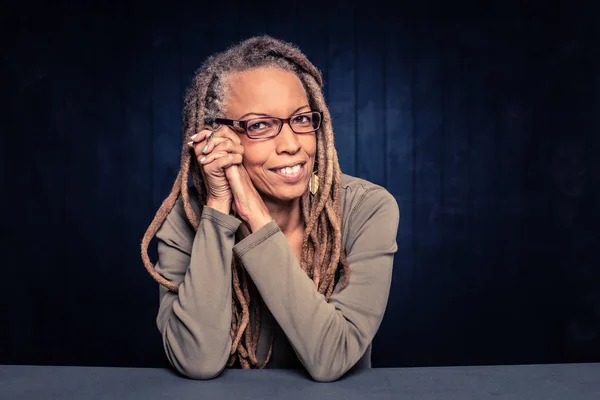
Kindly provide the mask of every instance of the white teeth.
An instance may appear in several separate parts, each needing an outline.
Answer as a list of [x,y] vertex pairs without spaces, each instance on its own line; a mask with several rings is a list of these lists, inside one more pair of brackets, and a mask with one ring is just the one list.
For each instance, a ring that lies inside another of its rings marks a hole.
[[300,168],[301,168],[300,164],[299,164],[292,167],[285,167],[281,169],[277,170],[277,172],[288,175],[293,175],[299,172]]

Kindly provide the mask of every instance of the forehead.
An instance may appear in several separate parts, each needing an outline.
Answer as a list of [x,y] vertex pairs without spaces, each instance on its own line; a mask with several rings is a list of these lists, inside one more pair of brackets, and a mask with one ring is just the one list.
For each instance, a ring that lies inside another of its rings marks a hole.
[[258,68],[231,75],[227,81],[227,97],[225,101],[225,106],[228,116],[234,119],[251,112],[268,114],[273,116],[286,117],[298,108],[308,104],[306,93],[300,80],[295,73],[277,68]]

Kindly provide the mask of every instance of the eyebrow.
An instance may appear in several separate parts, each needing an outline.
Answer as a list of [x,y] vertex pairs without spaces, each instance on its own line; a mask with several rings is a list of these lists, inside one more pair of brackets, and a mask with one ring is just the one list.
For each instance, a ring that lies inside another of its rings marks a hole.
[[[247,113],[238,118],[238,120],[241,120],[246,117],[250,115],[265,116],[270,116],[272,115],[261,113],[254,112],[251,112]],[[304,108],[310,108],[310,106],[308,105],[303,105],[292,112],[291,115],[293,115]]]

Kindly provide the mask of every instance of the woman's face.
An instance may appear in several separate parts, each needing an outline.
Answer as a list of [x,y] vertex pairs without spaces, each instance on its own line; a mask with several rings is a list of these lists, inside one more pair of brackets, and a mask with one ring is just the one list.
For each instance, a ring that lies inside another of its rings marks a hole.
[[[277,200],[285,201],[299,198],[306,190],[312,173],[316,151],[316,132],[296,134],[287,123],[282,125],[281,132],[275,138],[253,140],[243,133],[239,134],[244,149],[243,164],[258,192]],[[299,78],[292,72],[276,68],[263,67],[236,74],[227,78],[228,94],[225,105],[227,118],[235,120],[246,120],[252,118],[267,116],[288,118],[301,112],[310,111],[307,95]],[[294,174],[294,169],[281,172],[281,167],[293,166],[301,164],[299,173]]]

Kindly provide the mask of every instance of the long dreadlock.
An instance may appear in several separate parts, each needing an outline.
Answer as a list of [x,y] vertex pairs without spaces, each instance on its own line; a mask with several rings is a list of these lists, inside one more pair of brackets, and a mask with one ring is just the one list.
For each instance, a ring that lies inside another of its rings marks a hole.
[[[188,183],[190,174],[201,211],[206,202],[206,191],[199,164],[192,149],[187,145],[192,135],[203,129],[205,119],[221,116],[227,96],[226,79],[229,75],[260,67],[275,67],[294,72],[300,79],[308,95],[310,108],[323,112],[322,126],[317,133],[317,171],[320,187],[314,196],[307,189],[300,200],[305,229],[303,238],[300,266],[313,281],[318,291],[328,300],[334,291],[339,264],[342,265],[343,280],[342,287],[347,285],[350,272],[341,243],[341,172],[334,144],[334,139],[330,115],[321,90],[323,84],[320,72],[296,46],[265,35],[248,39],[219,54],[209,57],[195,75],[185,97],[183,126],[184,137],[181,155],[181,166],[169,196],[164,200],[142,239],[141,248],[142,260],[147,270],[156,281],[173,292],[178,292],[178,287],[156,272],[147,252],[149,244],[173,208],[178,197],[182,196],[185,214],[196,231],[199,225],[199,217],[192,208]],[[250,302],[259,304],[260,296],[244,268],[234,255],[232,259],[232,322],[230,334],[232,340],[231,353],[228,365],[232,366],[237,360],[242,368],[264,368],[269,361],[273,345],[272,341],[264,364],[259,365],[256,355],[260,329],[260,307],[256,307],[255,325],[250,327]]]

